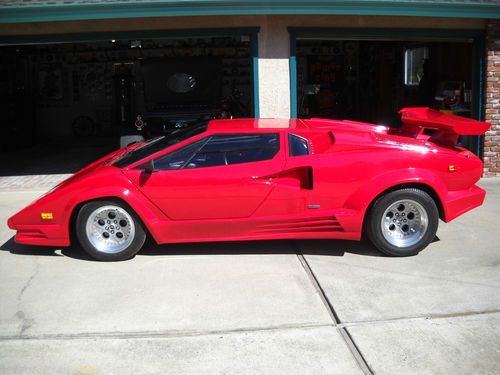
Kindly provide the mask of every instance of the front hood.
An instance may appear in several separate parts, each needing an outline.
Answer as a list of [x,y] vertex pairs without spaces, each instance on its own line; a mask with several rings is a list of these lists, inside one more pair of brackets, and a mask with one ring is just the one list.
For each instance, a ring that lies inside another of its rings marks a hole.
[[52,194],[57,190],[60,190],[67,187],[72,184],[82,180],[91,174],[103,168],[109,167],[114,161],[120,157],[126,152],[126,148],[122,148],[112,152],[95,161],[76,172],[72,175],[59,183],[52,188],[48,191],[37,198],[32,202],[28,206],[13,217],[13,218],[20,213],[28,209],[37,203],[41,200]]
[[[91,191],[102,191],[114,185],[116,178],[121,176],[121,170],[113,166],[108,162],[115,157],[114,153],[84,168],[60,183],[43,195],[38,198],[9,219],[9,225],[13,226],[21,224],[26,225],[64,225],[72,206],[71,202],[75,200],[77,196],[84,195]],[[44,212],[50,212],[54,218],[49,221],[45,221],[39,216]]]
[[49,191],[49,193],[54,190],[84,177],[98,169],[108,166],[112,165],[116,160],[126,153],[126,148],[121,148],[110,153],[106,155],[84,167],[66,179],[61,182]]

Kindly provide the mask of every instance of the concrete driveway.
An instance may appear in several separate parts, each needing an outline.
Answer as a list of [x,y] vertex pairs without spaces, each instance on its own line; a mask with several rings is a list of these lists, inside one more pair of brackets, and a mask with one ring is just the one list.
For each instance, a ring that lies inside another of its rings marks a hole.
[[441,223],[437,240],[417,256],[406,258],[383,257],[367,243],[339,241],[278,241],[150,246],[130,261],[118,263],[93,262],[76,249],[38,248],[14,244],[6,218],[38,196],[41,191],[0,191],[0,374],[139,374],[150,373],[195,374],[199,373],[332,374],[496,374],[500,372],[500,240],[498,218],[500,211],[500,179],[485,179],[480,184],[489,191],[485,205],[448,224]]

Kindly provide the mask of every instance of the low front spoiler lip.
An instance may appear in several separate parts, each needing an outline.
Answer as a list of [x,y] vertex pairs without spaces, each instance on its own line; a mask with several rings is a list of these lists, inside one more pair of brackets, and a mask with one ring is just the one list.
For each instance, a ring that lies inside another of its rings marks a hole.
[[9,228],[17,231],[14,239],[16,243],[29,245],[46,246],[69,246],[70,242],[69,238],[65,237],[60,225],[56,224],[36,225],[16,225],[12,218],[8,218],[8,224]]
[[53,246],[68,247],[70,244],[68,239],[48,238],[38,232],[28,232],[18,231],[16,234],[14,239],[16,243],[21,244],[27,245],[44,246]]

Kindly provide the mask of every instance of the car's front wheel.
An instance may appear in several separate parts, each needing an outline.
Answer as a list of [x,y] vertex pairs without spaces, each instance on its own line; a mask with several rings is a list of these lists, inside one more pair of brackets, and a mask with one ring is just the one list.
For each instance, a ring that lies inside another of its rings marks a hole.
[[435,202],[429,194],[419,189],[407,188],[390,192],[378,198],[374,203],[370,210],[366,229],[368,237],[379,250],[389,255],[396,256],[404,256],[415,255],[427,246],[434,238],[438,227],[439,215]]
[[89,255],[95,259],[103,261],[119,261],[128,259],[132,257],[140,250],[144,243],[146,238],[146,233],[140,221],[132,210],[123,204],[110,201],[93,201],[85,204],[81,207],[76,220],[76,235],[82,247]]

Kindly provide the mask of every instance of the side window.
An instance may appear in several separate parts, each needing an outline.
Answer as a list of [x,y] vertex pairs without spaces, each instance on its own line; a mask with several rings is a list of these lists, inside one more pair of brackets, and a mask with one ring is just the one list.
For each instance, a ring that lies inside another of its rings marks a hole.
[[239,135],[221,135],[213,136],[197,153],[189,162],[185,168],[195,168],[253,162],[272,159],[279,150],[279,138],[278,134],[241,134]]
[[191,159],[185,166],[185,168],[196,168],[216,166],[225,165],[227,164],[223,153],[215,152],[204,152],[200,151],[194,155]]
[[272,159],[279,150],[279,139],[278,134],[260,134],[258,135],[248,135],[232,136],[232,139],[226,136],[224,149],[226,153],[227,164],[236,164],[250,162],[254,162]]
[[155,160],[155,169],[160,170],[173,170],[182,168],[191,158],[203,145],[207,140],[206,138],[200,140],[186,146],[178,150],[172,152],[160,158]]
[[301,137],[294,134],[289,133],[288,140],[289,138],[289,155],[292,156],[298,156],[309,155],[309,148],[308,141],[304,138]]
[[272,159],[276,155],[279,150],[279,138],[278,134],[267,134],[249,135],[243,134],[241,135],[220,135],[214,136],[200,140],[155,160],[155,168],[159,170],[172,170],[184,168],[188,169],[208,167],[260,161]]

